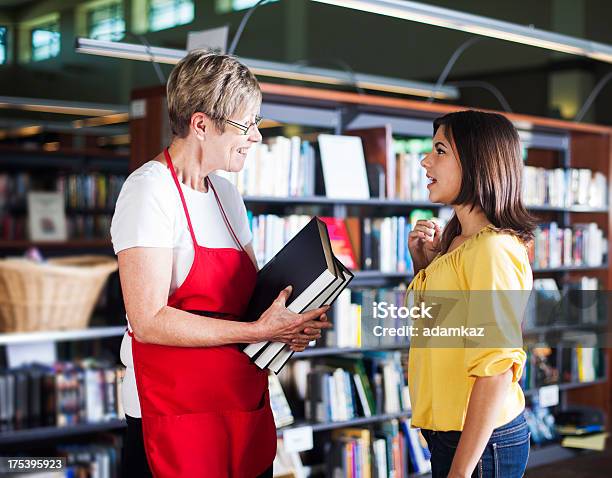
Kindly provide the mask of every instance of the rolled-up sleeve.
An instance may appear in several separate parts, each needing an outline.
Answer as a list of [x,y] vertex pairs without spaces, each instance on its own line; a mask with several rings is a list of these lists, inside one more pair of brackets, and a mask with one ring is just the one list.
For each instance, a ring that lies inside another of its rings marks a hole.
[[513,237],[506,234],[494,234],[484,237],[472,255],[467,255],[464,263],[467,288],[470,292],[469,298],[467,322],[468,326],[484,326],[485,337],[471,343],[465,350],[465,367],[469,377],[484,377],[498,375],[512,369],[512,382],[518,382],[522,375],[526,359],[526,354],[522,346],[521,324],[527,305],[532,285],[532,274],[524,246]]

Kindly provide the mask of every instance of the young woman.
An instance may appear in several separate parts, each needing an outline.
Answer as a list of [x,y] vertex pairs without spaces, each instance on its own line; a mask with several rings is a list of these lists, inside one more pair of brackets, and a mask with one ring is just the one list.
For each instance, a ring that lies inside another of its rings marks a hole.
[[[414,262],[416,276],[408,288],[413,291],[504,291],[531,290],[532,276],[526,246],[531,241],[534,222],[521,202],[522,157],[518,133],[510,122],[502,115],[473,111],[463,111],[449,114],[434,121],[433,151],[421,161],[427,172],[429,197],[432,202],[451,205],[455,213],[443,231],[433,221],[419,221],[409,236],[409,249]],[[526,357],[522,347],[498,348],[458,348],[412,347],[409,359],[409,384],[413,410],[412,425],[421,428],[431,452],[433,477],[465,478],[470,476],[514,478],[523,476],[529,452],[529,434],[523,414],[525,399],[519,383]],[[511,314],[504,319],[520,338],[521,313]]]

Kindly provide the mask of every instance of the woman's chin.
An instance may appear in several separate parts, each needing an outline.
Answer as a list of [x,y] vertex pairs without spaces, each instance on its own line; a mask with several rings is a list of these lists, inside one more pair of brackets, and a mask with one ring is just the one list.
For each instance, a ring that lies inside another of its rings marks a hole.
[[232,161],[231,162],[229,166],[229,172],[235,173],[239,172],[243,169],[245,162],[245,158],[237,158]]

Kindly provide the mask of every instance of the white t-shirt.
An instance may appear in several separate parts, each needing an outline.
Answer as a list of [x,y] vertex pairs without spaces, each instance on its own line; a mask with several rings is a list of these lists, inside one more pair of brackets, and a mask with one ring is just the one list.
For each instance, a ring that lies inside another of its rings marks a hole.
[[[169,169],[160,162],[149,161],[130,174],[122,188],[117,201],[111,225],[111,236],[115,254],[132,247],[156,247],[173,249],[172,273],[169,296],[181,285],[190,270],[194,256],[194,248],[180,196]],[[203,193],[181,184],[198,245],[213,248],[239,248],[226,226],[212,190]],[[252,239],[244,203],[237,189],[226,179],[211,173],[210,178],[236,235],[244,248]],[[132,358],[131,338],[126,332],[121,345],[120,358],[126,369],[122,390],[123,405],[126,414],[137,418],[141,417]]]

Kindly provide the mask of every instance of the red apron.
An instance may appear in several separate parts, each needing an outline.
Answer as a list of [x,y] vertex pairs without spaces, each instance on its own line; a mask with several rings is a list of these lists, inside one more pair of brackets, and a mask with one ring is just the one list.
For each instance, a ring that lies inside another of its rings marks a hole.
[[[276,450],[276,431],[269,401],[267,371],[259,369],[236,344],[211,347],[180,347],[140,343],[132,337],[133,358],[140,404],[146,453],[153,475],[160,478],[175,477],[247,478],[259,475],[272,464]],[[244,314],[256,282],[256,268],[235,235],[212,183],[208,180],[229,231],[240,248],[206,248],[197,244],[186,203],[167,148],[165,158],[181,198],[195,251],[193,264],[184,282],[168,299],[168,306],[182,310],[208,312],[212,315],[223,314],[223,319],[238,320]]]

